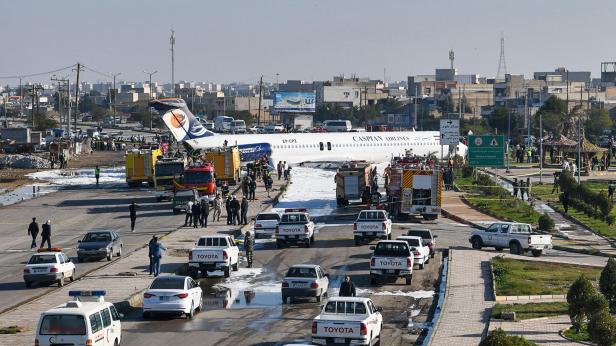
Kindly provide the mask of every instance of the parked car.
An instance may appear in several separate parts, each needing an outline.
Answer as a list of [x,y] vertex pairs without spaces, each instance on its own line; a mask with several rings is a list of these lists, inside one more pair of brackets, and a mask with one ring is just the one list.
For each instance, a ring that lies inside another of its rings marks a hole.
[[425,264],[429,263],[430,255],[430,250],[427,246],[423,245],[422,237],[412,236],[400,236],[395,239],[405,241],[406,241],[410,247],[411,252],[413,253],[414,259],[415,264],[419,265],[419,269],[424,269]]
[[439,235],[434,235],[430,229],[424,228],[414,228],[407,231],[407,236],[417,236],[422,238],[424,245],[429,247],[430,251],[430,258],[434,258],[435,254],[436,244],[436,239]]

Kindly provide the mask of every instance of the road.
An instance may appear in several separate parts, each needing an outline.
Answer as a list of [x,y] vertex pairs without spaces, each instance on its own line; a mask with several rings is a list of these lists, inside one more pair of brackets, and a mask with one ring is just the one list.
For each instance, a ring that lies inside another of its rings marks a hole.
[[[52,246],[65,249],[66,254],[76,262],[76,251],[77,241],[81,239],[86,231],[98,228],[113,229],[118,232],[124,244],[123,252],[127,253],[146,244],[153,234],[165,234],[176,228],[183,220],[183,215],[173,216],[169,203],[156,203],[150,192],[146,189],[111,188],[107,189],[78,188],[54,193],[17,204],[0,208],[0,311],[54,289],[55,286],[34,285],[32,289],[26,289],[22,277],[24,265],[34,251],[30,249],[31,238],[27,234],[27,227],[32,217],[37,217],[37,221],[42,224],[45,220],[50,219],[52,223]],[[133,199],[139,205],[136,232],[130,232],[128,206]],[[76,275],[80,276],[89,271],[107,264],[105,259],[97,262],[76,263]],[[36,244],[40,244],[40,235]]]
[[[351,225],[338,225],[321,228],[312,249],[294,248],[276,249],[273,240],[259,241],[255,253],[255,269],[251,270],[243,268],[229,279],[201,279],[201,285],[208,303],[206,309],[191,321],[169,316],[161,316],[143,322],[139,308],[134,310],[123,323],[123,345],[167,345],[172,344],[229,345],[265,345],[304,341],[308,341],[312,319],[318,314],[319,304],[312,301],[303,301],[283,306],[280,296],[280,281],[289,266],[298,263],[319,263],[330,273],[332,282],[329,295],[337,295],[337,290],[344,275],[349,275],[359,289],[359,294],[372,297],[377,305],[383,307],[385,324],[383,345],[406,345],[414,342],[416,337],[405,332],[408,322],[407,309],[415,310],[419,315],[414,321],[424,322],[432,302],[431,298],[415,300],[411,295],[426,295],[420,291],[434,291],[441,259],[440,253],[422,270],[415,269],[413,281],[409,288],[400,278],[395,284],[387,284],[375,287],[369,286],[368,271],[371,252],[368,244],[357,247],[353,245]],[[435,224],[423,225],[433,229],[438,236],[438,247],[442,248],[465,243],[470,229],[465,226],[453,223],[445,218]],[[412,225],[394,225],[394,236],[400,235]],[[254,291],[254,296],[248,304],[243,291]],[[225,285],[229,290],[221,288]]]

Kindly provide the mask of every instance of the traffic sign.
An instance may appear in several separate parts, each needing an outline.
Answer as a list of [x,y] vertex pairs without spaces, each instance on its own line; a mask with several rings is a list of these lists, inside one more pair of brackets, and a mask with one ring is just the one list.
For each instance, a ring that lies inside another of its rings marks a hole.
[[482,135],[480,136],[468,135],[468,160],[470,166],[481,167],[503,167],[505,164],[504,155],[505,157],[505,141],[503,135]]
[[459,119],[442,119],[440,122],[440,145],[455,145],[459,144],[460,139],[459,130]]

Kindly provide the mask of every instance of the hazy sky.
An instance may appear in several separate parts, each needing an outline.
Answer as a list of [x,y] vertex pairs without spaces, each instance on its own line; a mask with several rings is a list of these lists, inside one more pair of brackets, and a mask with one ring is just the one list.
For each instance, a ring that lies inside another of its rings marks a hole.
[[[262,73],[266,81],[276,82],[276,72],[281,79],[323,80],[339,74],[365,76],[381,79],[385,67],[387,80],[403,80],[407,75],[433,73],[434,67],[449,67],[448,50],[455,49],[455,65],[461,73],[475,73],[485,76],[495,76],[498,67],[500,31],[504,31],[508,72],[532,76],[533,71],[552,70],[558,66],[565,66],[572,70],[590,70],[596,78],[599,74],[601,61],[616,60],[616,45],[612,42],[616,1],[542,0],[499,1],[495,0],[421,0],[378,1],[348,0],[309,1],[291,0],[147,1],[125,0],[18,1],[0,0],[0,76],[21,75],[51,70],[78,62],[103,72],[122,72],[121,78],[136,81],[146,79],[143,70],[159,70],[153,79],[165,83],[171,79],[169,42],[170,28],[176,30],[176,80],[256,82]],[[107,79],[85,70],[82,79],[94,81]],[[49,81],[49,75],[28,80]],[[16,82],[0,78],[0,84]]]

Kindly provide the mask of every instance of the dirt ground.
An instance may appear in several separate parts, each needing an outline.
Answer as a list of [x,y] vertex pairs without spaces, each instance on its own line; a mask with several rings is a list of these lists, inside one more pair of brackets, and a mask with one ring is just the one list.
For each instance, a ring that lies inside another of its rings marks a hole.
[[[69,161],[68,166],[70,168],[93,168],[97,165],[104,167],[124,165],[124,151],[95,151],[90,155],[84,154],[76,158]],[[46,169],[25,169],[5,168],[0,170],[0,190],[11,190],[21,186],[32,182],[32,180],[26,177],[27,174],[37,172]]]

